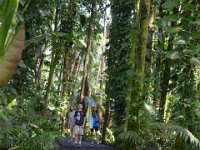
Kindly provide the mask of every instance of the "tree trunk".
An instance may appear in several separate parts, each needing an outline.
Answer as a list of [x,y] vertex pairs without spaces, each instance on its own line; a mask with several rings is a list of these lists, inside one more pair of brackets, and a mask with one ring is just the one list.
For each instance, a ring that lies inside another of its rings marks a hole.
[[130,109],[132,93],[134,83],[135,79],[135,50],[137,46],[138,41],[136,40],[138,35],[139,19],[140,4],[140,0],[136,0],[135,3],[135,9],[134,11],[135,15],[133,28],[133,32],[131,36],[132,36],[131,46],[130,57],[130,75],[128,79],[128,87],[126,103],[126,120],[125,124],[126,126],[125,130],[131,130],[132,126],[130,122],[130,116],[133,112],[132,113],[133,109]]
[[44,98],[45,100],[44,109],[44,113],[43,111],[44,115],[47,113],[48,104],[48,101],[50,90],[52,83],[53,76],[55,65],[54,66],[56,49],[55,43],[56,37],[55,39],[54,35],[52,35],[52,41],[53,45],[52,48],[51,61],[49,74],[48,81],[46,89],[46,93]]
[[[164,63],[164,67],[163,76],[161,80],[161,97],[159,109],[159,113],[163,121],[165,106],[165,104],[167,99],[166,98],[168,90],[169,82],[171,74],[169,63],[170,60],[167,57],[166,60],[162,63]],[[173,41],[175,37],[172,34],[168,41],[168,51],[174,50],[173,49],[172,41]]]
[[[110,106],[109,100],[110,99],[106,98],[105,109],[104,120],[102,132],[102,141],[104,144],[106,137],[106,133],[108,125],[109,114],[109,110]],[[106,8],[105,7],[104,22],[104,27],[103,38],[104,36],[103,43],[103,54],[106,50],[106,41],[108,37],[107,36],[107,24],[106,19],[108,14],[107,9],[108,0],[105,0],[105,4]],[[100,89],[102,89],[103,81],[101,74],[103,73],[104,67],[104,60],[103,56],[102,56],[99,63],[99,67],[98,72],[99,72],[97,76],[97,80],[98,82],[100,78]],[[99,103],[102,105],[102,97],[101,95]]]
[[[56,42],[56,38],[53,34],[52,36],[52,48],[51,61],[49,74],[48,81],[47,85],[46,90],[45,98],[44,111],[43,113],[45,114],[47,113],[48,101],[50,90],[52,83],[53,76],[54,70],[56,63],[55,58],[57,58],[57,56],[55,56],[59,54],[56,54]],[[55,25],[54,31],[58,30],[57,29],[58,23],[58,6],[59,4],[57,3],[53,16],[53,19],[52,19]]]
[[140,18],[139,22],[140,28],[138,36],[139,42],[135,47],[136,49],[137,47],[137,59],[138,57],[137,63],[135,66],[137,65],[136,70],[135,76],[136,80],[134,81],[133,79],[134,84],[132,84],[132,88],[130,88],[134,90],[131,93],[131,95],[130,105],[134,106],[133,108],[129,109],[129,116],[134,116],[135,119],[134,120],[130,119],[128,121],[128,125],[127,129],[130,130],[138,131],[140,127],[139,122],[140,122],[138,116],[139,118],[139,112],[141,108],[144,104],[143,101],[145,101],[141,99],[140,93],[142,93],[143,85],[144,74],[145,64],[146,51],[147,43],[148,26],[150,9],[150,0],[142,1],[144,0],[140,1],[140,5],[141,7],[139,9],[141,15]]
[[91,10],[91,14],[90,18],[88,31],[87,35],[87,39],[85,51],[84,62],[84,66],[82,80],[81,89],[80,98],[80,102],[83,102],[85,90],[85,86],[88,70],[87,71],[88,67],[88,61],[89,57],[88,59],[90,45],[91,43],[91,38],[93,30],[93,24],[94,16],[94,12],[96,4],[96,0],[91,0],[92,7]]
[[[63,68],[63,81],[62,92],[61,97],[62,95],[62,100],[61,105],[62,105],[61,125],[61,135],[64,135],[65,123],[65,122],[67,99],[68,96],[67,95],[69,91],[69,87],[67,82],[69,81],[70,75],[72,68],[72,64],[70,60],[71,60],[70,51],[72,47],[73,43],[74,42],[69,41],[65,41],[65,52]],[[63,32],[65,32],[71,35],[71,37],[73,33],[72,32],[74,28],[74,20],[76,13],[76,1],[74,0],[70,0],[69,3],[67,14],[67,18],[64,19],[63,22],[64,23],[62,28]]]
[[76,80],[75,77],[77,69],[78,62],[78,58],[79,54],[77,49],[78,48],[74,47],[74,52],[75,50],[74,54],[73,63],[71,67],[70,76],[70,80],[72,83],[70,86],[70,87],[72,94],[73,95],[74,95],[74,91],[76,88],[74,86],[76,81],[74,80]]
[[[106,137],[107,128],[109,123],[110,109],[110,99],[108,96],[106,99],[105,105],[105,109],[104,120],[102,132],[102,142],[105,143]],[[109,90],[107,86],[106,89],[107,90]]]
[[36,85],[37,84],[39,83],[40,85],[42,82],[41,78],[42,68],[44,61],[44,54],[41,54],[40,58],[38,59],[39,63],[37,73]]
[[[161,75],[161,68],[162,54],[164,50],[165,37],[163,29],[163,27],[160,27],[158,32],[158,42],[156,50],[156,57],[155,55],[156,60],[155,65],[156,63],[155,68],[156,66],[155,70],[155,74],[154,87],[154,108],[157,108],[159,106],[159,102],[161,98],[161,89],[160,85]],[[165,1],[161,0],[159,8],[159,13],[161,18],[165,17],[163,16],[165,15],[164,10],[162,6]]]
[[[133,131],[137,133],[139,132],[140,127],[140,123],[139,112],[141,111],[144,104],[144,100],[142,98],[140,94],[141,93],[143,92],[143,85],[145,66],[146,51],[147,45],[148,26],[149,22],[150,4],[150,0],[146,0],[146,1],[142,0],[138,0],[135,4],[135,14],[136,12],[135,19],[135,23],[133,31],[133,36],[134,38],[132,42],[131,52],[130,56],[131,62],[131,75],[129,78],[129,89],[133,89],[132,91],[128,91],[127,97],[126,124],[127,128],[125,129],[128,131]],[[122,146],[127,150],[132,149],[137,149],[135,143],[124,142]],[[136,44],[135,40],[137,39],[139,40]],[[136,62],[135,58],[137,58],[137,62],[138,63],[134,64]],[[136,31],[137,32],[139,33],[135,35]],[[130,84],[130,80],[133,81]],[[137,51],[134,50],[137,48]],[[130,78],[134,78],[132,80]],[[137,55],[137,57],[134,56]],[[140,18],[139,16],[140,13]]]
[[[164,63],[164,69],[161,81],[161,86],[160,84],[161,90],[161,96],[159,110],[160,117],[161,117],[163,121],[164,117],[164,113],[165,115],[164,109],[165,111],[165,106],[167,99],[166,100],[169,84],[169,82],[171,74],[170,67],[170,63],[168,62],[170,62],[169,58],[166,58],[163,63]],[[171,34],[168,36],[170,36],[168,40],[168,46],[167,51],[170,52],[168,51],[173,51],[174,47],[173,48],[173,43],[172,43],[175,38],[175,34]],[[171,27],[175,27],[176,26],[176,22],[174,21],[171,23]],[[178,12],[179,11],[175,8],[173,11],[174,14],[177,14]]]

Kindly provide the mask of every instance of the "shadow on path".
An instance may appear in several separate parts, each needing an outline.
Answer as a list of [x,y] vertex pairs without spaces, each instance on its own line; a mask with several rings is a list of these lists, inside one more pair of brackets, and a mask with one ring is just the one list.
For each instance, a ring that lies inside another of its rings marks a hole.
[[116,150],[116,148],[115,147],[103,144],[95,144],[91,145],[91,143],[86,141],[82,141],[82,142],[81,146],[76,145],[78,146],[76,146],[72,143],[70,143],[68,142],[69,138],[64,137],[60,137],[57,141],[58,146],[59,148],[57,149],[62,150]]

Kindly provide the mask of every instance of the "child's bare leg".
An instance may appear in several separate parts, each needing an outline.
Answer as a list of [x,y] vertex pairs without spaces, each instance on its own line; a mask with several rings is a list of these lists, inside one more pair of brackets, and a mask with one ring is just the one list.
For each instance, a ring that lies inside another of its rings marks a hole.
[[79,135],[79,144],[81,144],[82,140],[82,135]]
[[100,143],[99,139],[99,135],[98,131],[95,131],[97,142],[98,145]]
[[78,143],[78,135],[76,133],[75,138],[75,144]]

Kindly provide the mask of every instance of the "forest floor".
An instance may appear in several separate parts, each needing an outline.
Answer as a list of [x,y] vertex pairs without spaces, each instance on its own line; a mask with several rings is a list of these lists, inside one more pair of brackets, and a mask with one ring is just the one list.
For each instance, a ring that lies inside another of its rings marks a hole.
[[62,137],[58,139],[57,142],[57,146],[56,150],[116,150],[116,148],[112,146],[103,144],[93,144],[92,146],[91,142],[83,141],[82,142],[81,146],[76,145],[78,146],[76,146],[72,143],[70,143],[68,142],[69,138],[63,137]]

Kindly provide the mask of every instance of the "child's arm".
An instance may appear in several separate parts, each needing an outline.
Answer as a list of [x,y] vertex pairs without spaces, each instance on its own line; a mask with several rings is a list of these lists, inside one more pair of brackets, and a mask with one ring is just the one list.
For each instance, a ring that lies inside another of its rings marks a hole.
[[98,119],[99,123],[100,121],[101,117],[100,119],[100,114],[98,110]]
[[84,127],[86,126],[86,116],[84,116],[83,128]]
[[74,117],[75,121],[77,118],[77,112],[75,112]]
[[84,112],[84,118],[83,125],[81,126],[85,127],[86,125],[86,114]]

